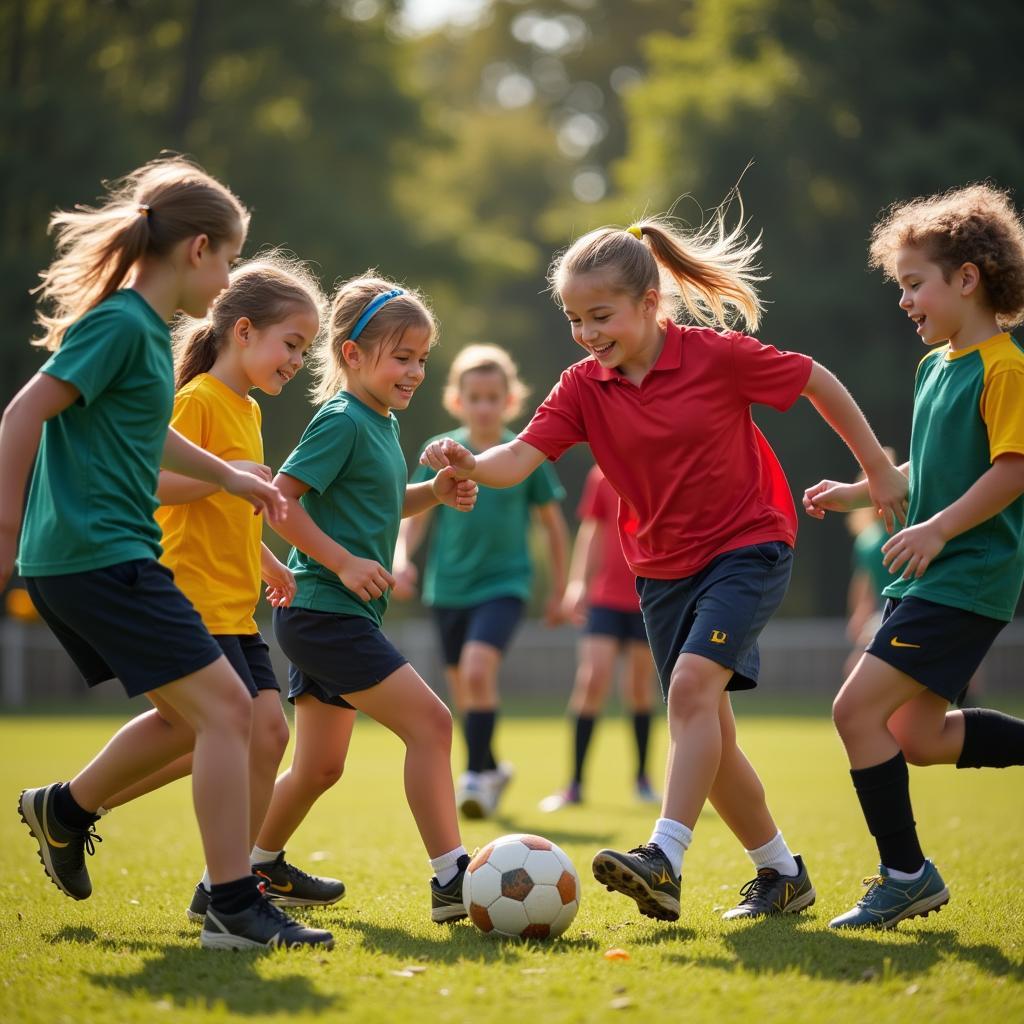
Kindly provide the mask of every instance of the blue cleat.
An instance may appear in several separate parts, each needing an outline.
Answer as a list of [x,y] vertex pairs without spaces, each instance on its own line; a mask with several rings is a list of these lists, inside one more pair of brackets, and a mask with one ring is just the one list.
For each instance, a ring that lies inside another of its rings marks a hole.
[[863,881],[869,889],[852,909],[832,920],[829,927],[833,929],[880,928],[893,928],[902,920],[916,916],[926,916],[933,911],[937,911],[949,901],[949,891],[933,863],[926,859],[923,873],[919,878],[907,881],[891,878],[884,866],[880,866],[878,875],[866,877]]

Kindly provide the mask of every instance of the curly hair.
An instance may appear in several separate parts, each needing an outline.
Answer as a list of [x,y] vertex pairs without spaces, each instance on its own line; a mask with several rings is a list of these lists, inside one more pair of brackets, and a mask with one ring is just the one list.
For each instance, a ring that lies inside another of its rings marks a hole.
[[985,298],[1002,329],[1012,327],[1024,321],[1024,224],[1007,191],[984,183],[977,183],[938,194],[891,205],[872,230],[869,265],[894,280],[896,253],[903,247],[918,248],[943,269],[944,278],[968,261],[978,267]]

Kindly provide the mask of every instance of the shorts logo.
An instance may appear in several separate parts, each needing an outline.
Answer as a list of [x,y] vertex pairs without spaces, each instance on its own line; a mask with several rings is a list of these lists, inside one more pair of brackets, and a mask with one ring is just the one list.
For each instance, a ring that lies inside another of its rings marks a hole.
[[895,636],[893,636],[890,641],[890,645],[895,648],[909,648],[920,649],[922,645],[901,641]]
[[728,636],[726,632],[716,629],[711,631],[710,640],[712,643],[721,645],[727,643]]

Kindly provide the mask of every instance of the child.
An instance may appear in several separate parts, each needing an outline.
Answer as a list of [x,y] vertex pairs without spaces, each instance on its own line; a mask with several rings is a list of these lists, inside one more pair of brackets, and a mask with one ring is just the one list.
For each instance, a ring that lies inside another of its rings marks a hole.
[[291,663],[289,697],[296,707],[296,745],[291,768],[279,778],[256,845],[276,857],[317,798],[339,779],[344,763],[357,709],[391,729],[406,745],[405,784],[408,801],[435,873],[431,883],[431,919],[439,923],[466,917],[460,894],[468,857],[459,836],[450,764],[451,716],[446,707],[382,633],[380,626],[394,580],[390,570],[401,517],[417,514],[440,502],[468,512],[475,502],[476,485],[456,481],[450,470],[429,483],[409,485],[394,410],[405,410],[422,379],[435,334],[434,318],[418,295],[369,273],[342,283],[333,300],[328,343],[315,354],[315,400],[321,406],[274,480],[288,501],[288,520],[275,526],[294,547],[288,560],[298,587],[291,605],[274,609],[275,635]]
[[[617,527],[619,498],[597,465],[589,471],[577,515],[580,523],[573,552],[570,582],[565,595],[564,613],[567,618],[585,626],[579,643],[578,668],[569,707],[573,713],[574,763],[572,780],[566,788],[543,799],[539,808],[548,813],[582,801],[583,767],[595,724],[609,693],[620,651],[626,656],[626,675],[623,681],[623,697],[631,712],[637,751],[637,767],[634,779],[637,800],[650,803],[658,801],[647,776],[646,765],[650,727],[651,691],[654,669],[635,586],[635,578],[624,557]],[[637,521],[633,516],[625,521],[626,532],[635,532]]]
[[[602,228],[583,237],[553,263],[550,280],[586,358],[568,369],[518,439],[477,456],[449,439],[427,447],[425,459],[489,486],[510,485],[576,443],[589,442],[596,461],[620,497],[619,532],[629,566],[636,575],[644,620],[668,707],[670,739],[663,809],[648,843],[625,853],[602,849],[592,865],[598,881],[635,899],[643,914],[667,920],[678,919],[681,864],[702,806],[708,798],[746,848],[758,871],[727,918],[800,911],[816,896],[802,861],[791,853],[768,810],[761,782],[738,746],[728,690],[754,687],[758,672],[757,636],[783,597],[790,573],[796,518],[787,482],[771,449],[751,419],[750,405],[761,401],[784,411],[803,393],[849,445],[866,469],[873,497],[891,521],[899,503],[902,483],[851,397],[831,374],[804,355],[777,351],[744,335],[673,323],[667,291],[674,288],[691,316],[702,324],[725,323],[730,308],[755,327],[760,312],[751,265],[759,244],[743,242],[740,227],[727,233],[720,210],[715,224],[687,237],[663,220],[649,219],[628,229]],[[636,533],[624,526],[635,515]]]
[[[568,540],[566,525],[558,502],[565,496],[552,467],[544,465],[516,487],[500,490],[482,488],[474,514],[466,517],[449,508],[440,508],[425,570],[424,603],[433,608],[454,706],[463,714],[468,761],[457,790],[457,804],[465,817],[479,819],[493,814],[513,772],[508,762],[497,763],[492,747],[498,712],[497,680],[503,654],[521,618],[531,590],[532,569],[528,545],[531,510],[535,512],[545,532],[549,557],[550,586],[545,618],[552,625],[558,621],[565,584]],[[470,345],[457,354],[450,369],[443,402],[447,411],[465,425],[452,435],[472,452],[481,452],[515,437],[504,424],[519,415],[527,391],[509,354],[496,345]],[[409,594],[416,581],[416,568],[410,560],[430,526],[431,511],[403,521],[395,558],[395,578]],[[432,479],[433,471],[421,465],[412,476],[414,483]]]
[[[985,708],[949,709],[1016,608],[1024,574],[1024,346],[1004,331],[1024,320],[1024,226],[1006,194],[986,185],[976,185],[893,206],[872,231],[871,262],[900,285],[900,303],[926,345],[934,347],[918,365],[909,464],[909,510],[906,527],[884,544],[885,562],[891,575],[882,625],[834,701],[834,719],[850,762],[852,780],[881,862],[878,874],[864,880],[870,888],[852,909],[830,921],[832,928],[892,927],[905,918],[927,914],[949,902],[948,888],[919,844],[910,801],[907,764],[955,764],[959,769],[1024,765],[1024,721]],[[864,485],[823,481],[805,492],[804,509],[819,519],[828,510],[846,511],[867,501]]]
[[179,309],[198,318],[229,283],[229,269],[243,245],[249,216],[233,194],[203,172],[180,158],[147,164],[114,187],[102,206],[55,214],[58,256],[43,275],[42,294],[54,310],[39,316],[52,357],[7,407],[0,430],[0,586],[11,575],[27,477],[35,464],[20,543],[19,568],[35,604],[91,686],[117,675],[129,696],[146,693],[157,709],[128,722],[72,781],[22,791],[18,809],[38,844],[43,866],[60,891],[79,900],[92,894],[83,854],[94,850],[96,811],[106,799],[170,763],[194,745],[193,793],[211,881],[211,900],[201,935],[202,946],[226,948],[333,944],[330,932],[304,928],[262,897],[247,856],[249,803],[248,750],[252,703],[237,674],[165,567],[160,565],[160,530],[153,517],[158,473],[161,465],[244,498],[273,519],[285,513],[283,499],[273,486],[253,473],[231,466],[168,428],[175,391],[168,321]]
[[[172,426],[185,437],[221,458],[270,479],[270,471],[263,464],[260,406],[248,395],[252,388],[276,396],[302,367],[304,355],[317,336],[324,299],[318,282],[301,264],[276,253],[266,253],[231,273],[231,285],[216,299],[206,320],[182,320],[174,330],[178,365]],[[287,606],[296,591],[293,576],[261,541],[261,521],[241,502],[201,482],[166,471],[161,474],[157,495],[162,503],[155,516],[163,531],[163,561],[254,698],[250,759],[250,839],[254,839],[269,805],[278,767],[289,739],[268,647],[258,632],[254,617],[263,579],[272,606]],[[254,869],[266,881],[266,894],[287,907],[336,903],[345,893],[341,881],[312,877],[279,857],[269,860],[257,846],[250,856]],[[107,811],[190,772],[192,755],[187,754],[162,772],[107,800]],[[208,871],[196,887],[187,916],[201,923],[209,903]]]

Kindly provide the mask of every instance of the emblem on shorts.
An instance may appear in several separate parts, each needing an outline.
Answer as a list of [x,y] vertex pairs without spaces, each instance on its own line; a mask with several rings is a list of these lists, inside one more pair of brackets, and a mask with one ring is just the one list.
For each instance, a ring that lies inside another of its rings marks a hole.
[[890,645],[895,648],[911,648],[920,649],[922,645],[900,641],[896,636],[893,636],[890,641]]
[[717,644],[724,644],[727,642],[728,636],[726,632],[716,629],[711,631],[710,638],[710,642]]

